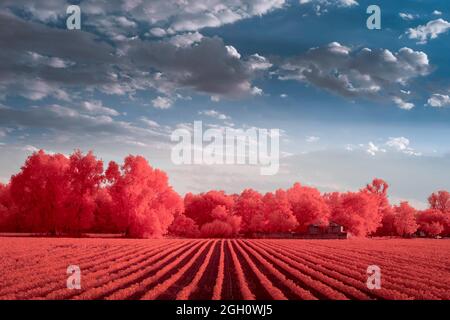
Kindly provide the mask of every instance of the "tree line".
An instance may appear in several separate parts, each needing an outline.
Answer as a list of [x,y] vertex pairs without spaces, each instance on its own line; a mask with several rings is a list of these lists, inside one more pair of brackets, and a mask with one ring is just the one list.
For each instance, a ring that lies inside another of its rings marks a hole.
[[430,237],[450,236],[450,193],[443,190],[432,193],[428,199],[429,209],[417,210],[407,202],[391,205],[388,198],[388,184],[380,179],[375,179],[359,191],[342,193],[336,192],[322,194],[315,188],[295,183],[292,187],[262,194],[252,189],[246,189],[239,194],[227,194],[223,191],[213,190],[198,194],[187,193],[183,198],[170,186],[165,172],[154,168],[141,156],[127,156],[121,166],[112,160],[105,170],[104,163],[91,152],[84,154],[78,150],[69,156],[61,154],[49,154],[41,150],[27,158],[19,173],[12,176],[8,184],[0,184],[0,232],[20,232],[80,236],[85,233],[120,233],[127,237],[140,238],[156,238],[168,235],[183,237],[228,237],[251,236],[257,233],[270,233],[305,232],[311,224],[325,227],[331,222],[342,225],[352,236],[396,236],[409,237],[418,232]]

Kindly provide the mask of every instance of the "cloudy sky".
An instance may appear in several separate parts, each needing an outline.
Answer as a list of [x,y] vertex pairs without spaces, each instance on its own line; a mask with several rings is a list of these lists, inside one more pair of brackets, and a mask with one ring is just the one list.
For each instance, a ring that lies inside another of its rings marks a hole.
[[[385,178],[391,185],[392,201],[408,200],[422,208],[429,193],[439,189],[450,189],[450,63],[450,3],[445,0],[425,0],[377,1],[381,9],[381,31],[366,28],[367,8],[374,1],[356,0],[132,0],[69,1],[80,6],[82,15],[81,30],[66,30],[67,4],[65,0],[2,0],[0,6],[0,180],[6,182],[19,168],[27,156],[37,149],[68,154],[75,149],[92,150],[106,162],[112,160],[120,161],[129,153],[144,155],[154,166],[167,170],[172,184],[179,193],[217,188],[236,193],[248,186],[264,191],[288,186],[297,181],[328,191],[356,190],[374,177]],[[171,147],[170,134],[177,128],[189,126],[196,120],[202,120],[205,127],[224,128],[275,128],[281,130],[281,168],[276,176],[260,176],[258,166],[242,165],[231,166],[175,165],[170,160]]]

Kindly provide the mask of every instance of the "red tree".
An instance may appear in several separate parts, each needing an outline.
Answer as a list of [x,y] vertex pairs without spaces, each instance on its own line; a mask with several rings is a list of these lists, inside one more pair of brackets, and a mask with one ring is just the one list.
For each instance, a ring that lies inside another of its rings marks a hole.
[[186,216],[192,219],[200,226],[206,223],[213,221],[212,211],[218,206],[224,206],[227,210],[231,210],[234,204],[234,197],[226,194],[222,191],[209,191],[209,192],[196,195],[190,193],[186,194],[184,199],[185,213]]
[[431,209],[435,209],[440,211],[440,212],[444,214],[444,229],[442,233],[444,235],[450,236],[450,193],[442,190],[432,194],[428,199],[429,204]]
[[381,225],[376,232],[377,235],[382,236],[393,236],[397,234],[396,228],[395,228],[394,224],[396,215],[395,214],[393,210],[392,211],[390,210],[391,211],[385,213],[382,218]]
[[217,205],[212,211],[211,215],[214,220],[205,224],[201,226],[200,230],[202,237],[221,238],[236,237],[240,229],[241,217],[234,215],[223,205]]
[[291,188],[287,190],[288,199],[293,213],[298,223],[297,231],[305,232],[310,224],[318,224],[324,226],[328,224],[330,212],[328,205],[318,190],[314,188],[302,186],[298,183],[295,183]]
[[121,231],[120,227],[117,222],[118,222],[117,213],[114,207],[113,201],[108,188],[100,188],[95,195],[95,209],[93,213],[94,217],[94,221],[92,231],[99,233],[120,233]]
[[251,189],[245,189],[237,198],[233,210],[236,215],[242,217],[241,230],[246,234],[251,234],[256,232],[260,232],[264,230],[266,221],[264,215],[264,206],[263,199],[262,195],[258,192]]
[[67,225],[64,215],[67,195],[69,194],[70,190],[66,175],[69,165],[69,161],[64,155],[60,154],[48,155],[42,149],[29,157],[21,169],[21,172],[11,178],[11,195],[17,210],[16,217],[21,231],[32,232],[48,232],[52,234],[60,233]]
[[173,235],[183,237],[191,238],[195,238],[199,236],[200,234],[199,228],[198,226],[193,219],[187,217],[183,214],[178,214],[169,228],[169,232]]
[[[366,189],[361,190],[368,193],[372,195],[376,199],[377,203],[377,208],[378,214],[380,218],[380,228],[383,228],[383,221],[387,223],[391,222],[393,211],[393,209],[389,202],[388,196],[387,192],[388,192],[389,187],[388,183],[381,179],[375,178],[371,183],[366,185]],[[386,229],[389,229],[389,226],[386,225]]]
[[13,209],[12,201],[10,193],[10,186],[0,183],[0,231],[8,232],[15,231],[15,225]]
[[446,218],[444,214],[440,211],[436,209],[427,209],[429,210],[420,211],[417,217],[417,222],[419,225],[419,229],[424,232],[429,236],[434,237],[440,235],[444,231],[446,223]]
[[435,209],[440,211],[443,213],[449,213],[450,215],[450,193],[442,190],[437,192],[430,195],[428,199],[429,204],[431,209]]
[[71,222],[67,226],[67,232],[74,234],[79,234],[83,231],[89,230],[92,226],[94,222],[94,213],[96,209],[96,197],[104,178],[103,173],[103,161],[97,160],[91,151],[84,155],[77,149],[69,158],[70,163],[66,175],[66,180],[69,184],[70,190],[66,198],[67,204],[64,214],[65,220]]
[[110,193],[113,201],[114,209],[117,213],[118,220],[117,224],[124,229],[126,236],[135,237],[160,237],[167,233],[167,229],[173,220],[174,214],[182,211],[182,203],[181,199],[168,184],[168,179],[165,173],[157,169],[153,169],[143,157],[139,156],[129,156],[125,158],[124,163],[120,171],[117,163],[111,162],[106,173],[107,178],[111,184],[110,189]]
[[275,193],[266,193],[263,198],[264,206],[264,214],[266,222],[266,226],[264,231],[269,232],[287,232],[295,230],[298,226],[298,222],[292,212],[291,208],[286,191],[280,189],[275,191]]
[[404,237],[409,236],[416,232],[418,228],[416,221],[416,215],[417,211],[406,202],[401,202],[399,206],[394,206],[395,215],[394,222],[394,227],[397,234]]
[[363,191],[361,191],[356,193],[350,192],[336,196],[338,198],[334,200],[334,206],[332,207],[331,220],[345,227],[348,231],[350,233],[355,236],[363,237],[376,231],[380,224],[381,220],[378,210],[378,200],[370,194]]

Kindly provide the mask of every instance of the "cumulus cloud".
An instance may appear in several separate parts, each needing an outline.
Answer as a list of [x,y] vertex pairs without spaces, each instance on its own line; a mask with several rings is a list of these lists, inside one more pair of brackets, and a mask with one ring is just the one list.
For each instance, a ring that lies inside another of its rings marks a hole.
[[420,25],[415,28],[409,28],[406,33],[410,39],[417,39],[419,44],[425,44],[428,40],[432,39],[436,39],[439,35],[447,32],[450,28],[450,23],[445,20],[440,18],[440,19],[430,21],[425,25]]
[[219,97],[238,97],[251,94],[253,88],[251,82],[255,75],[254,64],[253,60],[244,60],[234,47],[225,45],[222,39],[218,38],[203,37],[197,44],[187,47],[177,47],[167,42],[141,42],[137,41],[130,44],[127,50],[127,55],[133,62],[134,66],[140,69],[152,68],[158,70],[167,80],[179,87],[189,88],[196,91]]
[[153,107],[159,109],[167,109],[171,107],[173,103],[172,99],[165,97],[158,96],[158,97],[152,100]]
[[410,140],[404,137],[390,137],[385,144],[389,147],[390,147],[398,151],[408,155],[420,156],[421,154],[420,152],[416,152],[414,149],[409,146],[410,144]]
[[398,150],[398,151],[405,150],[408,146],[410,142],[409,139],[408,139],[404,137],[399,137],[393,138],[395,137],[390,137],[388,141],[387,140],[386,145],[394,148]]
[[[187,32],[166,37],[162,40],[150,41],[137,38],[130,40],[119,39],[111,34],[106,35],[109,41],[103,41],[95,34],[84,31],[70,32],[23,19],[3,11],[0,15],[0,46],[2,50],[0,81],[1,100],[8,96],[20,95],[32,100],[39,100],[49,97],[67,101],[71,97],[66,93],[72,90],[97,90],[107,94],[120,95],[131,95],[140,90],[154,89],[166,95],[175,96],[177,90],[186,89],[219,97],[241,97],[258,93],[252,83],[253,79],[272,65],[266,58],[256,54],[244,58],[233,46],[225,44],[222,39],[205,37],[197,32]],[[136,22],[129,18],[114,16],[110,18],[101,16],[98,25],[112,23],[120,27],[135,28]],[[169,104],[159,99],[155,106],[164,107]],[[83,8],[87,11],[92,10],[87,3]],[[13,34],[7,30],[14,30]]]
[[405,137],[402,136],[398,137],[389,137],[385,142],[375,143],[371,141],[365,145],[364,143],[356,145],[352,144],[347,144],[344,150],[353,152],[362,151],[372,156],[376,156],[377,154],[398,153],[404,154],[410,156],[419,156],[423,155],[410,146],[410,140]]
[[406,110],[410,110],[414,108],[414,104],[409,102],[404,101],[402,98],[398,97],[393,97],[393,102],[401,109]]
[[427,103],[427,105],[432,107],[439,108],[450,106],[450,97],[449,95],[441,94],[432,94],[428,100]]
[[186,47],[190,46],[194,43],[200,42],[203,37],[199,32],[190,32],[182,34],[176,35],[170,38],[169,41],[171,43],[177,47]]
[[378,153],[380,152],[385,153],[386,151],[385,149],[381,148],[373,143],[374,142],[369,142],[366,147],[366,152],[371,155],[374,156]]
[[[100,15],[111,17],[114,22],[126,27],[134,27],[134,22],[150,23],[153,28],[165,29],[171,33],[189,31],[196,31],[206,27],[218,27],[256,16],[261,16],[284,6],[286,0],[210,0],[206,2],[202,0],[171,1],[163,0],[142,1],[128,0],[115,0],[107,1],[86,0],[82,2],[83,13],[93,21]],[[5,0],[0,4],[0,8],[14,7],[24,11],[41,21],[52,21],[66,14],[61,8],[68,6],[65,0],[48,0],[41,4],[31,0]],[[127,12],[128,17],[116,17],[117,12]],[[99,29],[108,32],[100,24]]]
[[248,62],[249,68],[252,70],[266,70],[272,67],[272,63],[266,58],[265,57],[258,54],[254,54],[249,57]]
[[414,14],[401,12],[399,14],[400,18],[402,18],[404,20],[413,20],[418,17],[416,16],[418,15],[412,15]]
[[74,64],[69,61],[67,61],[57,57],[47,57],[39,54],[35,52],[28,52],[29,56],[29,59],[30,63],[36,66],[42,65],[46,65],[51,67],[54,68],[66,68]]
[[324,47],[311,48],[305,53],[295,57],[283,60],[278,74],[280,80],[294,80],[314,85],[346,97],[371,97],[382,96],[391,91],[394,87],[407,85],[409,81],[417,77],[427,75],[430,71],[430,65],[427,55],[423,52],[413,50],[409,48],[401,48],[397,53],[386,49],[373,49],[365,48],[356,51],[335,41]]
[[163,37],[167,34],[166,30],[163,29],[158,27],[154,27],[156,28],[152,28],[150,31],[151,34],[156,37]]
[[2,50],[0,62],[0,86],[7,95],[20,95],[32,100],[39,100],[49,96],[62,100],[69,100],[65,87],[76,86],[88,87],[94,85],[109,83],[113,81],[110,77],[114,60],[114,48],[104,43],[96,41],[96,36],[83,32],[73,32],[69,33],[63,30],[48,27],[44,25],[23,20],[8,13],[0,12],[0,46]]
[[217,119],[222,120],[227,120],[231,119],[230,117],[226,115],[215,110],[211,109],[212,110],[207,110],[199,111],[198,115],[203,115]]

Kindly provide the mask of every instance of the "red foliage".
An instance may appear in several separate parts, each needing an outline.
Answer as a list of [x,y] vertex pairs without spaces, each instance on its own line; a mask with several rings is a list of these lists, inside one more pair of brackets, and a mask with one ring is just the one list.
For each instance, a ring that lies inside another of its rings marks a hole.
[[250,189],[246,189],[240,194],[236,200],[234,207],[234,213],[242,218],[242,223],[241,228],[244,234],[250,234],[264,230],[265,226],[264,207],[263,199],[262,195],[258,192],[254,190]]
[[255,190],[247,189],[240,194],[228,195],[224,192],[214,190],[195,195],[191,193],[186,194],[183,201],[169,185],[167,175],[162,171],[153,169],[142,156],[128,156],[121,167],[115,162],[110,162],[107,170],[103,171],[103,162],[95,157],[91,151],[84,155],[78,149],[68,158],[61,154],[47,154],[41,150],[28,158],[18,174],[14,175],[8,185],[0,184],[0,231],[80,235],[87,232],[110,233],[123,233],[130,237],[160,237],[169,232],[175,236],[192,237],[236,237],[242,234],[248,236],[261,233],[305,232],[311,224],[327,225],[330,221],[343,225],[352,235],[363,236],[376,234],[381,236],[392,235],[411,236],[418,228],[429,236],[450,235],[450,192],[440,190],[429,197],[430,209],[418,213],[406,202],[394,207],[390,205],[387,193],[389,186],[384,180],[376,179],[358,192],[322,194],[316,189],[295,183],[291,188],[267,193],[263,196]]
[[397,234],[397,232],[395,228],[394,223],[396,215],[395,215],[394,211],[389,211],[384,214],[381,223],[381,225],[376,232],[378,236],[393,236]]
[[292,211],[297,220],[298,224],[297,230],[301,232],[307,230],[308,226],[312,224],[327,225],[329,221],[330,210],[326,202],[318,190],[314,188],[302,186],[298,183],[295,183],[287,192],[288,198],[291,205]]
[[375,197],[377,201],[378,211],[379,216],[383,217],[389,217],[393,213],[393,209],[389,202],[387,193],[390,186],[383,180],[375,177],[371,184],[367,184],[365,189],[361,190],[367,192]]
[[444,231],[447,221],[445,215],[440,211],[436,209],[430,209],[419,212],[417,219],[417,223],[419,224],[419,229],[426,233],[429,236],[434,237],[440,235]]
[[298,226],[298,223],[291,209],[291,208],[286,191],[280,189],[275,191],[275,193],[266,193],[263,198],[264,208],[264,214],[266,222],[264,231],[269,232],[287,232],[295,230]]
[[198,226],[193,219],[187,217],[183,214],[178,214],[175,218],[172,224],[170,225],[169,230],[170,233],[176,236],[191,238],[195,238],[199,236],[200,231]]
[[416,221],[416,210],[407,203],[409,202],[401,202],[399,206],[394,207],[395,214],[394,223],[394,227],[397,234],[401,236],[409,236],[416,232],[418,228]]
[[192,219],[200,226],[206,223],[213,221],[212,212],[216,207],[220,205],[225,206],[226,210],[231,210],[234,204],[234,200],[232,196],[227,195],[222,191],[209,191],[209,192],[196,195],[190,193],[186,194],[184,199],[185,213],[186,216]]
[[361,191],[356,193],[350,192],[343,194],[335,194],[331,196],[333,201],[328,201],[334,205],[331,209],[331,220],[345,227],[352,235],[363,237],[376,231],[380,224],[382,218],[378,210],[378,199],[368,192]]
[[69,158],[70,163],[66,173],[66,180],[69,185],[69,191],[66,198],[67,204],[64,213],[64,220],[72,223],[67,227],[65,231],[72,234],[79,234],[83,231],[89,230],[92,226],[94,222],[94,212],[96,209],[96,196],[99,191],[101,182],[103,181],[103,161],[97,160],[91,151],[87,155],[83,155],[81,151],[77,150]]
[[29,157],[19,173],[11,178],[11,196],[17,208],[18,231],[39,232],[48,232],[52,234],[56,234],[61,232],[70,227],[69,221],[65,220],[64,213],[68,204],[66,200],[70,192],[70,189],[66,174],[70,164],[69,160],[63,154],[56,154],[52,155],[46,154],[42,150]]
[[165,173],[157,169],[153,169],[143,157],[137,156],[129,156],[125,158],[121,171],[113,161],[107,171],[107,176],[111,184],[110,189],[110,193],[112,198],[114,209],[117,213],[117,224],[124,229],[126,235],[133,237],[160,237],[167,233],[168,226],[172,223],[174,214],[182,211],[182,203],[181,199],[168,184],[168,179]]
[[228,238],[236,236],[239,233],[241,221],[241,217],[233,215],[231,213],[226,207],[222,205],[218,205],[212,210],[211,215],[214,220],[205,224],[201,226],[200,230],[202,237],[213,238]]
[[450,215],[450,193],[442,190],[435,193],[431,194],[428,200],[431,209],[435,209],[440,211],[444,213],[449,213]]
[[13,213],[12,202],[10,191],[10,186],[0,183],[0,231],[9,231],[14,230],[15,226],[14,215]]
[[121,231],[120,227],[117,224],[117,213],[114,209],[112,198],[110,194],[108,189],[102,188],[98,190],[95,196],[94,224],[92,231],[98,233],[120,233]]

